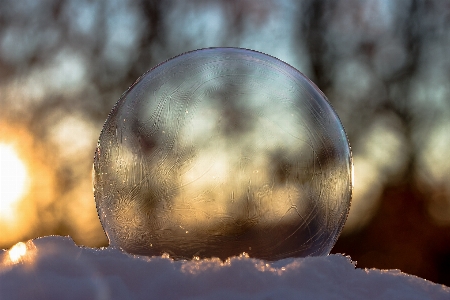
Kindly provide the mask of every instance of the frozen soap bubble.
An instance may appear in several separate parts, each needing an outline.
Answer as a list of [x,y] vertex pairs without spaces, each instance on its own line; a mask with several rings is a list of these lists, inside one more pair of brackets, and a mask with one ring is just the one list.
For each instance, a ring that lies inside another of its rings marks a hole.
[[194,51],[178,56],[159,65],[142,76],[124,93],[111,112],[103,127],[94,159],[94,181],[95,197],[100,220],[112,246],[118,246],[130,253],[149,256],[167,253],[173,258],[216,257],[224,259],[245,252],[251,257],[270,260],[292,257],[328,255],[345,222],[350,206],[352,165],[350,148],[343,128],[336,114],[319,89],[297,70],[277,59],[264,54],[244,49],[226,48],[214,48]]

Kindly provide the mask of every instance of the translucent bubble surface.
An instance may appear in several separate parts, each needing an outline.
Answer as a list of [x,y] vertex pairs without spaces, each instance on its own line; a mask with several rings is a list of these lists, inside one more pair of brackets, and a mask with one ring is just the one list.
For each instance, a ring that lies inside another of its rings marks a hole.
[[230,48],[215,48],[193,51],[174,58],[159,65],[142,76],[123,95],[111,112],[101,133],[94,161],[94,189],[98,212],[111,246],[118,246],[130,253],[150,256],[166,253],[175,258],[216,257],[224,259],[245,252],[251,257],[273,260],[289,257],[329,254],[345,222],[350,207],[352,170],[351,153],[345,132],[337,116],[320,90],[299,71],[275,58],[250,50]]

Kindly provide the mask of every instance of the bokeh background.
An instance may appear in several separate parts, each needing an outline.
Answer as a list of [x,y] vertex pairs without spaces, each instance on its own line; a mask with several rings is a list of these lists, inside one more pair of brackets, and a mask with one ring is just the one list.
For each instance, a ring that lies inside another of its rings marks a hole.
[[92,170],[93,154],[102,125],[112,107],[122,94],[143,72],[171,57],[197,48],[224,46],[254,49],[274,56],[290,64],[312,79],[327,96],[341,118],[352,146],[355,172],[354,194],[351,211],[345,229],[332,252],[349,254],[359,267],[393,268],[450,286],[450,160],[447,153],[450,143],[450,2],[445,0],[304,0],[217,0],[166,1],[6,0],[0,2],[0,248],[8,248],[20,241],[52,234],[69,235],[80,245],[95,247],[108,245],[98,218],[92,191]]

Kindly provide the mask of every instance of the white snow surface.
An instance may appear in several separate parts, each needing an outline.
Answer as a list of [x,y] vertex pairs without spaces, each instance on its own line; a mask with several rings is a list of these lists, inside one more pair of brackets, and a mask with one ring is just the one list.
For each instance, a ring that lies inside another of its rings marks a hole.
[[358,269],[348,256],[338,254],[319,257],[293,258],[272,262],[250,258],[245,255],[231,258],[225,262],[218,259],[206,259],[187,261],[175,261],[167,256],[149,257],[131,255],[110,247],[98,249],[79,247],[69,237],[49,236],[28,241],[25,248],[23,243],[20,259],[12,251],[0,250],[0,299],[175,299],[421,299],[450,299],[450,288],[395,270]]

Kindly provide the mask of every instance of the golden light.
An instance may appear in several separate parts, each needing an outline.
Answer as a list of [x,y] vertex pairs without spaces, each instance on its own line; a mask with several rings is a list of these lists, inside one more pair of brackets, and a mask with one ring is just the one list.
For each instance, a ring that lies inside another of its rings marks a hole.
[[53,164],[53,156],[46,155],[46,150],[40,140],[35,138],[28,129],[11,121],[3,122],[0,118],[0,245],[0,249],[11,248],[17,241],[28,239],[42,235],[39,230],[46,227],[54,221],[54,217],[47,208],[55,200],[55,173],[52,168]]
[[10,249],[8,253],[9,253],[9,257],[11,261],[11,262],[16,263],[20,261],[20,259],[26,255],[27,249],[26,244],[22,242],[19,242]]
[[24,164],[13,147],[6,144],[0,144],[0,218],[12,221],[14,217],[14,207],[21,198],[26,193],[27,174],[27,170]]

